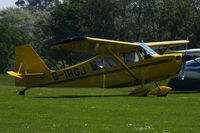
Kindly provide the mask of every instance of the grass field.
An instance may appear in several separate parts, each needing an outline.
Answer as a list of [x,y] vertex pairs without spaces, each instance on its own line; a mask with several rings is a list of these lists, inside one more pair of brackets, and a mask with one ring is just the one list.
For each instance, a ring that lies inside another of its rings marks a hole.
[[102,90],[94,88],[88,89],[69,89],[59,88],[55,89],[49,88],[33,88],[27,92],[25,96],[18,96],[17,93],[21,88],[14,87],[14,79],[13,79],[6,75],[0,75],[0,133],[52,133],[56,132],[61,133],[124,133],[145,132],[150,133],[154,132],[161,133],[179,133],[200,132],[200,93],[178,93],[170,94],[166,97],[157,97],[153,96],[143,97],[131,97],[126,95],[131,91],[132,88],[104,90],[104,97],[102,97]]

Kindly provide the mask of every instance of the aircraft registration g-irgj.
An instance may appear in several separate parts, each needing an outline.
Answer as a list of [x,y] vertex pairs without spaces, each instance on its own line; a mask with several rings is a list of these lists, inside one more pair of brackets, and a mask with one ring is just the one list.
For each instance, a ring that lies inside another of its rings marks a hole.
[[[125,87],[137,85],[142,85],[138,88],[133,90],[129,95],[140,96],[153,95],[162,96],[166,96],[171,89],[169,86],[159,86],[157,82],[178,74],[182,67],[182,64],[188,60],[190,60],[188,56],[180,53],[166,54],[165,53],[171,45],[188,44],[188,40],[169,41],[142,43],[136,42],[137,43],[110,40],[81,36],[75,37],[64,40],[51,46],[52,49],[65,51],[86,52],[94,55],[94,57],[88,60],[75,65],[58,70],[50,70],[34,50],[31,45],[25,45],[17,46],[15,50],[15,71],[6,72],[15,77],[15,86],[24,86],[25,88],[19,92],[19,95],[24,95],[25,91],[33,87],[49,87],[84,88],[91,87],[108,88]],[[157,88],[151,90],[143,85],[150,82],[154,82]],[[160,46],[166,49],[160,54],[156,53],[151,47],[158,47]]]

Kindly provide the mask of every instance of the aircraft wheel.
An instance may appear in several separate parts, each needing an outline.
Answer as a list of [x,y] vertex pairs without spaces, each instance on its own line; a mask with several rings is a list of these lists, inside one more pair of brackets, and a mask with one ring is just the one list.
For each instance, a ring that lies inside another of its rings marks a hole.
[[21,91],[17,94],[22,95],[26,94],[23,92],[25,91]]
[[158,88],[156,88],[149,93],[151,95],[157,95],[159,97],[163,96],[167,96],[169,92],[170,91],[173,89],[167,86],[161,86]]

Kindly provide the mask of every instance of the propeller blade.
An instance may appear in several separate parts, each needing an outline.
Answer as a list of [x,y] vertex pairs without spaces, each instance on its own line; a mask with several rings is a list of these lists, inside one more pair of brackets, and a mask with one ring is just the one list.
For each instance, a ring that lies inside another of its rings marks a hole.
[[185,70],[186,66],[186,62],[184,61],[182,65],[181,77],[183,81],[184,79]]
[[181,77],[183,81],[185,76],[184,73],[185,75],[186,61],[192,60],[194,58],[190,55],[184,54],[182,56],[182,64]]
[[182,56],[182,69],[180,73],[180,75],[183,81],[185,77],[185,76],[186,62],[190,60],[192,60],[199,64],[200,66],[200,62],[192,56],[190,55],[185,55],[187,54],[183,55]]

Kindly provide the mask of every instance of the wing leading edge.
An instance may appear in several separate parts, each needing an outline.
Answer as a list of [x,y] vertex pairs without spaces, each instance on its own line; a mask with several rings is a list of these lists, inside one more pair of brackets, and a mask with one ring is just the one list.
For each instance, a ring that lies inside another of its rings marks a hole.
[[175,41],[169,41],[155,42],[149,42],[144,44],[146,44],[150,47],[163,47],[161,46],[165,47],[173,45],[178,45],[187,44],[190,42],[187,40],[177,40]]

